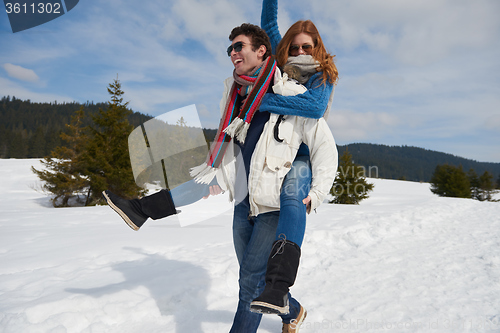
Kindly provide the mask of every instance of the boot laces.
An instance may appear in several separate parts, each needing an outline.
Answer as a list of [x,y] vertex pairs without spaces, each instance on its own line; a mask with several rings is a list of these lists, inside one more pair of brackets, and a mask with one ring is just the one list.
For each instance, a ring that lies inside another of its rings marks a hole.
[[286,235],[282,233],[277,237],[279,238],[276,243],[277,244],[279,244],[279,246],[278,248],[272,257],[273,259],[276,255],[281,254],[284,252],[284,247],[287,242],[286,237]]

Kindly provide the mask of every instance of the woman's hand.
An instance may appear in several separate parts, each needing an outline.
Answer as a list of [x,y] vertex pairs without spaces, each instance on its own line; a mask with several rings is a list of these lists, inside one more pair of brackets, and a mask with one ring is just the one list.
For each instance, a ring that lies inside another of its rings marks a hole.
[[220,187],[219,185],[214,185],[209,187],[210,194],[206,196],[202,197],[205,199],[212,195],[213,196],[218,195],[224,192]]
[[303,198],[303,202],[306,206],[307,213],[310,213],[311,209],[311,197],[308,195],[304,200]]

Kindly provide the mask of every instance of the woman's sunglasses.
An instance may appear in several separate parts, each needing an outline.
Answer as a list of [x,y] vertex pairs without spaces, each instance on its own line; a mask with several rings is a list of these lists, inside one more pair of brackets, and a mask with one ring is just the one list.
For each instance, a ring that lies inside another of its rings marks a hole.
[[245,44],[243,42],[239,41],[240,42],[237,42],[232,45],[231,45],[227,48],[227,52],[228,56],[231,56],[231,52],[233,51],[233,48],[235,52],[240,52]]
[[298,54],[300,49],[302,49],[306,54],[310,54],[312,52],[313,46],[308,44],[303,44],[305,45],[291,45],[289,49],[290,53],[293,54]]

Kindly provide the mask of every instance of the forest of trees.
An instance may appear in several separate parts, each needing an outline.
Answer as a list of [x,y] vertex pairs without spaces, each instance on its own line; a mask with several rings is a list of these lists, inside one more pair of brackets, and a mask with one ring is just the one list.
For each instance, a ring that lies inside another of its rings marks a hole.
[[496,186],[493,175],[486,171],[481,175],[479,177],[475,170],[471,169],[466,173],[461,166],[456,166],[445,164],[437,166],[430,182],[431,184],[431,191],[435,194],[446,197],[469,198],[481,201],[494,201],[493,196],[494,193],[499,191],[494,189]]
[[368,177],[377,178],[416,181],[430,182],[437,165],[446,164],[457,166],[461,166],[465,170],[473,169],[478,174],[483,174],[486,170],[500,181],[500,163],[479,162],[445,153],[433,151],[421,148],[406,146],[391,146],[374,144],[358,143],[343,146],[339,146],[339,157],[347,148],[352,156],[355,163],[365,167]]
[[[107,107],[107,103],[98,103],[88,102],[84,104],[76,103],[58,103],[55,101],[52,103],[34,103],[29,100],[24,101],[13,97],[7,96],[0,99],[0,158],[41,158],[49,155],[57,146],[66,145],[61,139],[61,134],[67,130],[66,125],[71,123],[71,118],[77,110],[83,107],[87,115],[95,115],[99,110]],[[128,116],[128,120],[134,127],[139,125],[152,117],[136,112]],[[82,125],[86,126],[91,124],[91,118],[87,117]]]

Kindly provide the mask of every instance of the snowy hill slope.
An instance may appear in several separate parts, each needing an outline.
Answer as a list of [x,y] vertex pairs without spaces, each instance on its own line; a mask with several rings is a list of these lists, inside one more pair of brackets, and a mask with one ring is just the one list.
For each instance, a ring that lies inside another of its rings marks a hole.
[[[38,160],[0,160],[0,332],[134,332],[219,333],[229,331],[237,301],[237,264],[231,240],[231,211],[226,211],[217,217],[182,228],[175,218],[149,222],[138,232],[131,231],[109,207],[52,208],[47,197],[31,189],[38,181],[30,169],[31,165],[39,166]],[[429,184],[372,179],[376,186],[370,198],[358,206],[324,204],[309,217],[298,279],[292,291],[310,312],[300,332],[500,332],[500,203],[485,203],[463,199],[440,198],[429,192]],[[259,332],[280,332],[281,325],[277,317],[265,316]]]

